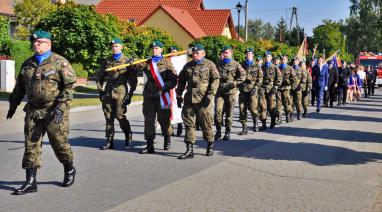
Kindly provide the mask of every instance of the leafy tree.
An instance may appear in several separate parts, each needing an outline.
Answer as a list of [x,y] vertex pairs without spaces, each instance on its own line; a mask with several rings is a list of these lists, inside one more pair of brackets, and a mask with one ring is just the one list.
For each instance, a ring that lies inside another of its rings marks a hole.
[[0,46],[5,40],[9,39],[9,22],[8,18],[7,18],[4,16],[0,16]]
[[[272,39],[274,36],[274,31],[273,26],[269,23],[263,23],[261,19],[257,19],[253,20],[249,19],[251,20],[248,20],[248,40],[250,41],[254,41],[262,39]],[[241,25],[239,31],[241,32],[239,33],[241,37],[244,37],[245,35],[245,27]]]
[[322,25],[320,25],[313,29],[314,38],[314,42],[318,44],[318,51],[323,52],[324,47],[326,52],[326,57],[327,57],[331,54],[332,54],[339,49],[342,49],[343,52],[345,52],[345,42],[344,37],[341,31],[341,26],[339,23],[329,20],[324,20]]
[[305,28],[297,27],[299,28],[295,27],[288,33],[287,32],[286,39],[289,45],[295,46],[299,46],[302,42],[305,36],[304,29]]

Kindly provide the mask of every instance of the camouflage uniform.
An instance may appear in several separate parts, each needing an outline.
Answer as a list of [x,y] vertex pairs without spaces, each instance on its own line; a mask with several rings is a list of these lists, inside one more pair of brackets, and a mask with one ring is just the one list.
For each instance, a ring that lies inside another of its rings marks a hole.
[[219,61],[216,66],[219,72],[220,77],[220,83],[215,99],[215,111],[214,120],[217,130],[216,134],[215,139],[220,139],[220,135],[222,123],[223,116],[222,115],[224,111],[226,117],[225,122],[226,131],[226,135],[230,133],[233,119],[232,114],[234,107],[235,103],[235,99],[238,91],[237,86],[241,84],[246,78],[246,72],[237,61],[232,60],[228,64],[224,63],[223,61]]
[[263,82],[260,89],[260,96],[259,100],[260,108],[260,120],[262,121],[262,125],[261,130],[265,130],[266,126],[267,112],[269,112],[272,121],[271,126],[273,128],[275,124],[275,120],[277,115],[276,100],[276,95],[282,81],[282,75],[278,67],[273,64],[267,67],[266,63],[262,66],[263,74]]
[[147,77],[147,81],[144,87],[143,94],[143,109],[142,109],[144,117],[144,135],[147,142],[148,148],[153,149],[153,141],[155,138],[155,125],[156,117],[161,127],[162,134],[165,138],[169,138],[172,134],[172,130],[170,118],[171,116],[171,109],[162,109],[160,102],[160,96],[163,90],[167,92],[176,87],[177,83],[177,75],[171,60],[163,58],[156,63],[157,66],[164,83],[162,90],[158,89],[153,76],[150,70],[151,59],[146,63],[142,64],[143,70]]
[[312,79],[311,75],[307,69],[301,69],[304,76],[305,74],[306,78],[306,82],[305,86],[301,88],[302,90],[302,104],[304,112],[303,113],[303,117],[305,117],[307,113],[309,102],[309,95],[312,88]]
[[[199,64],[193,61],[186,63],[179,75],[178,86],[176,90],[177,96],[181,97],[186,87],[187,91],[184,97],[184,105],[182,109],[182,117],[185,127],[185,142],[193,144],[195,143],[195,123],[197,116],[201,127],[203,135],[203,139],[210,143],[214,141],[212,126],[212,121],[211,107],[219,85],[219,74],[214,63],[207,59],[205,59]],[[209,105],[204,105],[204,101],[208,101]]]
[[[68,142],[69,124],[69,103],[73,97],[73,90],[76,79],[75,73],[69,63],[65,58],[54,53],[39,64],[33,56],[27,59],[23,64],[14,89],[9,98],[10,105],[10,109],[16,109],[26,94],[28,101],[24,108],[26,114],[24,131],[25,137],[25,150],[22,165],[23,169],[31,169],[41,167],[42,140],[45,133],[48,134],[49,141],[54,151],[56,156],[64,166],[72,164],[73,160],[73,153]],[[55,120],[57,109],[63,113],[63,118],[61,124]]]
[[[107,138],[113,138],[115,133],[114,126],[114,119],[117,119],[124,134],[127,142],[131,139],[131,127],[129,122],[124,114],[126,113],[126,104],[122,103],[128,94],[131,98],[137,86],[137,71],[130,67],[121,68],[117,70],[113,71],[106,71],[106,69],[117,66],[125,64],[131,62],[132,60],[122,54],[117,61],[112,56],[107,59],[102,65],[101,69],[98,73],[97,86],[98,90],[103,94],[102,101],[102,107],[106,121],[106,130],[105,130]],[[127,85],[129,82],[130,90],[128,89]],[[105,89],[103,89],[104,82],[105,84],[106,82]]]
[[286,117],[287,122],[289,122],[289,117],[291,116],[289,115],[293,113],[293,107],[292,109],[293,103],[291,95],[291,89],[294,84],[295,84],[296,80],[296,75],[294,70],[291,66],[287,65],[282,70],[280,65],[280,67],[282,75],[282,82],[280,88],[282,100],[282,103]]
[[242,66],[246,71],[246,78],[244,82],[239,87],[240,94],[239,95],[239,101],[240,115],[239,119],[243,126],[243,130],[241,134],[246,134],[247,111],[249,108],[254,124],[254,131],[257,131],[257,120],[259,116],[258,105],[259,94],[259,90],[263,80],[263,73],[260,66],[254,63],[249,65],[248,66],[246,62],[242,62]]
[[297,112],[297,118],[300,119],[300,117],[302,110],[302,89],[306,87],[306,79],[307,77],[303,71],[297,66],[295,66],[294,69],[296,73],[296,80],[294,86],[292,86],[292,90],[291,91],[293,96],[293,100],[294,106]]

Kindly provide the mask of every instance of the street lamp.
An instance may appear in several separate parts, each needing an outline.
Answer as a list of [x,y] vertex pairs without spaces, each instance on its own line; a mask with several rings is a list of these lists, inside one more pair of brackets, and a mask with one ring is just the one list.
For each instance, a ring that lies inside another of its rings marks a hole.
[[240,13],[243,7],[240,3],[239,1],[236,6],[236,8],[238,12],[238,24],[237,28],[238,38],[239,40],[240,35],[239,37],[240,22]]

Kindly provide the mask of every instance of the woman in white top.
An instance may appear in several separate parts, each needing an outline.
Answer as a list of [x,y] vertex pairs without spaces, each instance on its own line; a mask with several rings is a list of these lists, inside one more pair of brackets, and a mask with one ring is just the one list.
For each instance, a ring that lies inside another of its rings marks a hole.
[[360,81],[358,87],[359,85],[359,93],[358,100],[360,99],[363,92],[363,90],[365,83],[366,78],[366,74],[364,70],[364,67],[363,66],[359,66],[359,69],[358,67],[357,73],[359,77]]

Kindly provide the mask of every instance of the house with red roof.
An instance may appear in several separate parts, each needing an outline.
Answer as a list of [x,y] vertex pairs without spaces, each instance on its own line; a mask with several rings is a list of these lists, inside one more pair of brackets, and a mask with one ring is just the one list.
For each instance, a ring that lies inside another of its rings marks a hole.
[[96,11],[101,14],[112,14],[118,17],[122,20],[134,21],[139,26],[146,26],[159,28],[168,32],[172,35],[174,39],[182,48],[186,49],[191,42],[196,39],[204,36],[217,35],[222,35],[234,39],[238,39],[230,9],[214,10],[205,9],[203,2],[203,0],[101,0],[96,6]]

